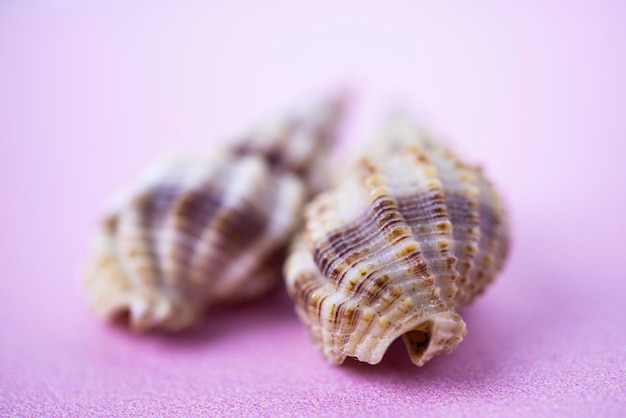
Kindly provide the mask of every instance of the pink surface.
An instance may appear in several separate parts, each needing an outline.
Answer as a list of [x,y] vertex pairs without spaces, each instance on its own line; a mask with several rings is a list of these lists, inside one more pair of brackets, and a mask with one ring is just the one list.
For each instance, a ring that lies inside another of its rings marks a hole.
[[[626,77],[626,6],[620,1],[545,2],[419,2],[357,2],[340,6],[330,2],[294,6],[287,2],[230,2],[229,7],[190,2],[175,8],[156,2],[130,8],[119,1],[105,6],[82,2],[60,6],[6,1],[0,5],[0,212],[0,415],[82,416],[123,415],[410,415],[626,416],[626,275],[622,266],[626,252],[625,189]],[[401,345],[393,345],[381,365],[371,366],[350,361],[343,367],[329,366],[312,346],[282,291],[251,305],[213,312],[200,330],[179,337],[135,336],[95,320],[85,305],[78,276],[104,201],[146,163],[172,148],[195,152],[253,122],[335,86],[349,84],[360,94],[345,133],[344,151],[358,146],[390,107],[410,109],[475,161],[482,161],[505,194],[513,217],[514,247],[507,268],[495,286],[463,313],[469,333],[453,354],[436,358],[422,369],[412,366]]]

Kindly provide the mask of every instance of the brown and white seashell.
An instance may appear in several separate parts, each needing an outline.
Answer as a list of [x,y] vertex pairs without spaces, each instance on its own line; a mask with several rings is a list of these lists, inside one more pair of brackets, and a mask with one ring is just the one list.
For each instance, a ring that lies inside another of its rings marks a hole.
[[207,158],[184,158],[160,164],[148,170],[140,181],[121,198],[106,218],[96,238],[94,253],[86,274],[87,291],[94,310],[104,318],[125,318],[133,329],[140,331],[154,328],[171,331],[187,328],[199,320],[208,306],[251,299],[264,293],[279,282],[287,244],[301,217],[302,208],[311,190],[320,184],[321,160],[326,158],[334,141],[336,127],[341,108],[341,100],[335,100],[309,112],[284,119],[268,127],[258,130]]
[[463,339],[467,329],[458,311],[491,283],[506,257],[509,239],[508,225],[500,199],[480,169],[463,163],[456,154],[421,130],[407,118],[396,117],[373,146],[332,189],[319,195],[306,208],[306,227],[293,244],[285,268],[285,275],[289,294],[295,302],[298,315],[308,327],[315,343],[331,363],[341,364],[347,356],[372,364],[380,362],[389,345],[402,335],[413,363],[420,366],[442,351],[449,352]]

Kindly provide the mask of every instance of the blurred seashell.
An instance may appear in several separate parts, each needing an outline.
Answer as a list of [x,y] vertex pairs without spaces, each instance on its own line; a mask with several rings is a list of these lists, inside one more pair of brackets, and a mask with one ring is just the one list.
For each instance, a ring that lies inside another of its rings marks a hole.
[[285,269],[288,290],[295,303],[298,315],[308,327],[313,340],[331,363],[341,364],[347,356],[372,364],[380,362],[389,345],[402,335],[413,363],[420,366],[440,352],[450,352],[464,337],[467,328],[458,311],[491,283],[506,257],[509,239],[507,220],[500,199],[480,169],[463,163],[451,150],[429,136],[406,118],[396,117],[373,146],[332,189],[319,195],[306,207],[306,227],[292,245]]
[[288,242],[301,217],[302,207],[312,188],[320,185],[307,182],[320,173],[319,159],[326,159],[333,144],[341,103],[338,99],[306,113],[281,120],[270,129],[260,129],[206,158],[182,158],[157,165],[148,170],[137,184],[121,198],[110,212],[97,235],[93,256],[86,275],[87,290],[94,310],[102,316],[109,318],[124,318],[133,329],[140,331],[153,328],[175,331],[189,327],[202,318],[205,308],[217,304],[248,300],[259,296],[280,282],[280,271]]

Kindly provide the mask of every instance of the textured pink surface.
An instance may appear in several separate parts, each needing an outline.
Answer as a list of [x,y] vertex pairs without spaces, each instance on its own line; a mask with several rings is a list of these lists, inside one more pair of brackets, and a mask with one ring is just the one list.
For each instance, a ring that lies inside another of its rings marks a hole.
[[[295,6],[287,2],[230,2],[229,6],[209,6],[200,1],[172,7],[155,2],[129,8],[121,2],[103,6],[82,2],[55,7],[25,2],[3,2],[0,6],[0,216],[0,415],[84,416],[229,414],[234,415],[409,415],[626,416],[626,275],[622,266],[626,251],[624,140],[626,132],[626,7],[622,1],[544,2],[419,2],[375,2],[334,5],[335,1]],[[382,363],[374,367],[351,361],[342,367],[332,367],[314,350],[282,291],[252,305],[214,312],[200,330],[179,337],[135,336],[95,320],[85,305],[78,274],[104,201],[146,163],[171,148],[198,151],[249,123],[345,82],[361,94],[345,132],[344,151],[358,146],[386,110],[394,106],[410,109],[476,161],[482,161],[506,196],[513,220],[514,244],[511,260],[497,284],[464,313],[469,334],[452,355],[438,357],[421,369],[412,366],[401,345],[393,345]]]

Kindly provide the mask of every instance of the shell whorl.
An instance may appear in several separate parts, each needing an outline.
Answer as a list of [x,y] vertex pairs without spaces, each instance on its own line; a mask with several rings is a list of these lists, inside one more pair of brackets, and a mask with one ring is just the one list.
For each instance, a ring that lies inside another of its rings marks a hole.
[[189,327],[200,319],[206,306],[249,299],[259,296],[278,283],[286,246],[299,221],[306,197],[314,186],[307,181],[321,169],[315,163],[326,158],[332,145],[341,107],[336,100],[308,113],[290,117],[276,125],[284,128],[258,130],[206,158],[182,158],[152,166],[131,190],[121,197],[105,219],[96,238],[94,252],[86,274],[87,291],[95,311],[106,318],[125,316],[132,328],[140,331],[153,328],[175,331]]
[[292,172],[303,178],[312,193],[317,193],[326,187],[329,157],[337,135],[336,128],[340,120],[347,101],[347,95],[340,95],[321,106],[302,114],[295,113],[288,117],[280,119],[271,124],[259,128],[237,142],[231,151],[237,156],[257,155],[262,157],[276,172]]
[[287,286],[299,316],[310,329],[312,337],[329,361],[340,364],[348,356],[373,364],[378,363],[392,341],[402,335],[413,363],[421,366],[439,352],[452,350],[465,336],[465,325],[457,310],[468,303],[490,283],[501,266],[507,252],[508,232],[504,211],[497,195],[479,170],[460,161],[452,151],[431,138],[406,118],[395,118],[383,134],[354,165],[351,171],[330,190],[317,196],[306,208],[306,227],[292,246],[285,270]]

